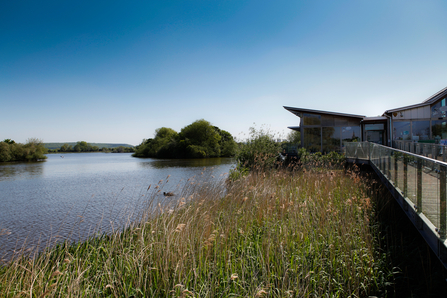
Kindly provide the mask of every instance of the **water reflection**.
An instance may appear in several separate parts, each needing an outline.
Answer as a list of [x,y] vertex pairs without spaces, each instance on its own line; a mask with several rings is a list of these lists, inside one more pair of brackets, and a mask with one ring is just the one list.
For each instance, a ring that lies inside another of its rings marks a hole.
[[38,176],[42,174],[45,161],[40,161],[38,162],[25,162],[21,163],[17,162],[5,163],[0,163],[0,181],[8,180],[13,179],[28,178]]
[[139,163],[140,166],[147,167],[152,167],[157,169],[166,168],[180,168],[185,167],[183,168],[198,167],[211,167],[223,165],[231,165],[235,163],[234,159],[230,158],[211,158],[207,159],[176,159],[172,160],[164,159],[157,160],[153,159],[142,159],[146,162]]

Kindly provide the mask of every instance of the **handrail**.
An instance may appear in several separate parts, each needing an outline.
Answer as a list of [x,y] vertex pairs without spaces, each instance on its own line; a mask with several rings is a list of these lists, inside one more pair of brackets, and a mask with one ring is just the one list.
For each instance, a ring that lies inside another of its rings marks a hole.
[[412,206],[419,215],[424,215],[433,225],[436,231],[442,239],[446,239],[447,231],[447,182],[446,184],[447,163],[442,161],[402,150],[389,147],[378,144],[366,142],[352,142],[345,145],[345,157],[349,159],[368,161],[394,188],[399,191],[404,200]]
[[430,143],[421,143],[410,141],[394,140],[392,144],[394,148],[421,155],[432,158],[438,160],[438,158],[442,158],[442,161],[446,162],[447,154],[447,146],[445,145]]

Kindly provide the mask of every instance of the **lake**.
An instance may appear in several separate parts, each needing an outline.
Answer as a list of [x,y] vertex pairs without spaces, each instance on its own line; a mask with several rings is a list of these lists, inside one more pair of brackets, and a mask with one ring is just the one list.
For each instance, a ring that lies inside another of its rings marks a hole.
[[[88,235],[102,231],[118,230],[135,217],[142,208],[147,208],[147,202],[150,198],[162,201],[171,200],[179,200],[182,195],[181,190],[193,182],[198,183],[218,183],[227,177],[230,169],[235,163],[233,158],[223,158],[180,160],[141,159],[131,157],[130,153],[74,153],[62,155],[50,154],[45,162],[0,164],[0,258],[8,259],[15,252],[23,247],[30,250],[36,247],[42,247],[57,240],[67,239],[74,241],[85,239]],[[174,192],[174,196],[165,198],[162,192]]]

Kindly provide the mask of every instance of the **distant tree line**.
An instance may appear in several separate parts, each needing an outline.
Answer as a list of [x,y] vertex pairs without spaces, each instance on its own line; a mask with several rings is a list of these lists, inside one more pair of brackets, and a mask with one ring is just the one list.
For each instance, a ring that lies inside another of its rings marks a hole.
[[29,138],[25,144],[17,143],[13,140],[9,139],[5,139],[4,141],[0,142],[0,162],[19,161],[35,161],[44,159],[48,158],[44,154],[48,151],[44,146],[41,140],[34,138]]
[[210,124],[207,120],[200,119],[185,127],[178,133],[173,129],[164,127],[156,129],[154,138],[146,139],[137,147],[133,156],[138,157],[173,158],[197,158],[220,157],[232,157],[236,154],[237,145],[232,135],[228,132]]
[[93,146],[90,144],[84,141],[79,141],[73,146],[66,143],[62,145],[59,149],[50,149],[49,152],[52,153],[56,153],[61,152],[59,153],[76,152],[103,152],[120,153],[133,152],[136,150],[132,147],[127,147],[121,146],[114,148],[108,148],[104,147],[100,148],[97,146]]

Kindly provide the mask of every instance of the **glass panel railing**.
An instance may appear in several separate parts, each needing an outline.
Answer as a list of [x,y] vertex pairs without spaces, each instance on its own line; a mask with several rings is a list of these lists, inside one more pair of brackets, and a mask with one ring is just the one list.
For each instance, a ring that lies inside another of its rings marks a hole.
[[393,148],[404,151],[420,155],[434,159],[445,162],[447,161],[447,156],[446,152],[447,150],[447,146],[442,144],[426,143],[418,143],[410,141],[395,140],[393,143]]
[[405,142],[394,142],[393,146],[405,149],[406,150],[395,149],[377,144],[365,142],[360,143],[346,143],[346,158],[367,160],[407,198],[411,203],[412,207],[420,214],[424,214],[427,219],[437,228],[440,235],[445,239],[447,226],[447,183],[446,178],[447,168],[447,164],[439,160],[444,155],[445,147],[434,144],[429,144]]

